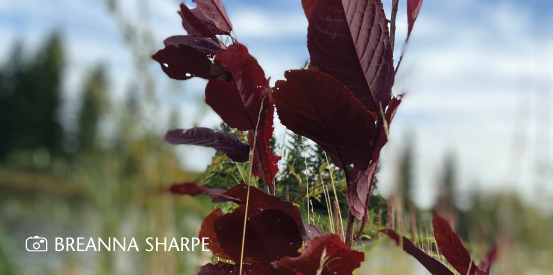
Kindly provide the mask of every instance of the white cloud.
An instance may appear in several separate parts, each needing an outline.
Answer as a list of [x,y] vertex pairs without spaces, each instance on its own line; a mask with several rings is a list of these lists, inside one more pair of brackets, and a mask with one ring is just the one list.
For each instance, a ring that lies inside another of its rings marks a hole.
[[[421,13],[415,27],[398,79],[399,88],[396,92],[404,91],[409,92],[398,112],[392,128],[392,142],[387,150],[386,160],[383,164],[382,180],[387,183],[380,185],[385,193],[391,192],[394,179],[394,156],[402,142],[402,134],[408,129],[416,130],[417,150],[417,178],[422,191],[418,201],[426,206],[430,206],[429,194],[433,193],[443,158],[447,150],[456,150],[460,168],[459,185],[481,188],[472,184],[477,181],[484,183],[487,189],[500,190],[513,189],[523,192],[529,199],[534,191],[530,181],[536,148],[534,142],[527,143],[527,153],[522,160],[520,181],[509,179],[508,163],[512,157],[511,151],[517,114],[520,110],[520,100],[526,100],[530,106],[535,106],[533,102],[541,99],[536,96],[544,93],[534,91],[533,85],[521,86],[521,82],[551,83],[551,63],[542,62],[543,55],[550,49],[544,48],[551,36],[536,36],[528,31],[536,27],[531,20],[532,16],[511,5],[499,4],[480,8],[470,15],[473,20],[461,20],[462,15],[449,14],[434,9],[434,13]],[[531,142],[537,134],[531,126],[536,118],[528,115],[524,125],[519,125],[520,131],[527,133]],[[467,1],[467,8],[479,6],[478,1]]]
[[287,11],[271,12],[267,10],[255,9],[246,9],[230,15],[231,16],[235,34],[239,40],[243,38],[250,39],[288,39],[299,36],[304,37],[307,33],[307,20],[302,10],[293,12]]

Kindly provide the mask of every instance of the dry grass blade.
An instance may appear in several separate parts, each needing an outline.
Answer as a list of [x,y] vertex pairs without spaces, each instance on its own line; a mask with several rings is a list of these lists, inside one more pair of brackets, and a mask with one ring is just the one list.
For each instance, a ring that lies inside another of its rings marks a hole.
[[467,272],[467,274],[465,275],[470,275],[470,273],[472,266],[472,261],[473,263],[472,259],[471,257],[469,265]]
[[328,259],[328,257],[326,255],[326,248],[324,248],[324,249],[321,256],[320,265],[317,271],[317,275],[321,275],[324,268],[325,263]]
[[309,193],[309,188],[308,171],[306,156],[304,141],[304,137],[303,136],[301,137],[302,141],[303,151],[305,166],[305,172],[306,184],[307,192],[306,190],[307,196],[306,194],[307,202],[307,213],[308,215],[307,219],[308,223],[310,219],[309,206],[309,202],[310,198]]
[[[335,184],[332,171],[330,168],[330,164],[326,152],[324,152],[325,158],[327,163],[327,167],[329,171],[330,176],[334,194],[335,198],[336,201],[338,202],[337,192],[336,191]],[[338,206],[338,213],[340,220],[341,227],[344,228],[343,221],[340,208]],[[345,235],[344,236],[340,236],[345,240]]]
[[[250,150],[250,160],[249,158],[250,164],[250,170],[248,182],[246,201],[246,207],[244,217],[243,234],[242,239],[241,250],[240,263],[239,274],[242,274],[243,262],[244,250],[247,219],[248,210],[249,202],[249,198],[251,182],[252,174],[252,170],[253,164],[252,166],[253,158],[253,152],[254,151]],[[253,148],[256,148],[257,133],[257,129],[259,124],[261,114],[263,107],[263,102],[265,98],[265,96],[264,96],[261,101],[261,107],[258,115],[257,124],[254,133],[254,144]]]

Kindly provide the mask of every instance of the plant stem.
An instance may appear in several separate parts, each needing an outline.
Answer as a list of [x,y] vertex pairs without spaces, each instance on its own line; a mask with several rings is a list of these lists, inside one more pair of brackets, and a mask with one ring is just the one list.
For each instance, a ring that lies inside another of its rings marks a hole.
[[352,248],[353,245],[353,233],[355,217],[351,212],[352,211],[349,211],[348,216],[348,220],[345,238],[345,244]]
[[269,193],[269,188],[264,171],[260,153],[259,145],[257,145],[256,144],[255,149],[258,159],[258,170],[261,175],[262,175],[262,179],[264,184],[264,189],[266,193]]
[[247,222],[248,210],[249,200],[250,188],[250,184],[248,184],[247,188],[246,205],[244,221],[242,238],[241,251],[240,261],[239,270],[239,274],[242,274],[243,262],[244,251],[245,243],[246,226]]
[[398,7],[399,0],[393,0],[392,3],[392,10],[390,24],[390,40],[392,51],[394,48],[395,41],[395,37],[396,25],[395,24]]

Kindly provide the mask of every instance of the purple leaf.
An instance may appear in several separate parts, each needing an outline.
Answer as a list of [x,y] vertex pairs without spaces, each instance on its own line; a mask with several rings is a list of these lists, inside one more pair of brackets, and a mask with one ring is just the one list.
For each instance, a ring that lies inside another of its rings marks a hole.
[[468,270],[470,265],[470,273],[471,275],[475,274],[477,267],[474,262],[472,262],[470,255],[462,243],[459,237],[450,226],[448,222],[436,213],[434,216],[433,221],[434,237],[438,247],[445,258],[460,274],[469,274]]
[[237,162],[244,162],[248,161],[249,155],[249,146],[241,141],[237,136],[231,133],[223,132],[215,132],[214,130],[207,128],[199,127],[186,130],[179,129],[170,131],[166,134],[165,139],[168,143],[175,144],[198,145],[212,148],[220,151],[226,154],[231,159]]
[[[404,251],[412,256],[416,259],[433,275],[453,275],[453,273],[444,265],[432,257],[428,255],[423,251],[414,245],[410,240],[403,236],[402,241],[402,247]],[[392,239],[399,245],[400,243],[400,239],[398,235],[395,231],[388,229],[378,231],[388,235]]]
[[196,49],[206,55],[214,55],[220,49],[220,45],[212,40],[204,38],[187,35],[180,35],[176,36],[172,36],[164,40],[164,46],[172,46],[185,45],[190,46]]
[[316,0],[301,0],[302,5],[307,19],[308,19],[308,21],[311,16],[312,11],[314,4],[318,1]]
[[363,219],[368,210],[369,200],[372,190],[375,175],[381,150],[387,142],[387,132],[390,125],[402,99],[402,95],[392,98],[385,114],[385,118],[386,124],[381,124],[372,155],[371,163],[367,169],[357,177],[349,187],[348,185],[347,194],[347,199],[350,211],[357,219]]
[[220,79],[210,79],[206,87],[205,96],[206,102],[222,119],[226,124],[233,128],[236,128],[241,131],[246,131],[251,129],[251,123],[249,119],[248,113],[243,103],[235,83],[234,81],[227,82]]
[[363,219],[367,211],[368,203],[368,199],[372,191],[374,178],[375,176],[378,163],[378,159],[376,162],[371,163],[367,169],[361,174],[359,176],[347,189],[347,200],[349,207],[349,211],[359,220]]
[[409,38],[421,7],[423,0],[407,0],[407,7],[408,27],[408,32],[407,36],[406,41],[407,42]]
[[180,184],[174,184],[169,187],[169,191],[174,194],[195,196],[199,194],[205,194],[212,198],[212,203],[230,202],[234,202],[239,204],[243,202],[233,197],[227,196],[225,194],[227,191],[221,189],[209,188],[203,186],[199,186],[195,183],[182,183]]
[[380,110],[380,104],[384,109],[388,104],[394,79],[393,54],[389,39],[388,23],[380,0],[319,0],[313,5],[309,19],[308,34],[308,48],[311,60],[308,68],[329,74],[344,84],[367,109],[374,112]]
[[[278,197],[268,194],[258,188],[252,187],[250,189],[248,209],[248,215],[251,215],[263,209],[280,209],[292,217],[296,223],[298,228],[302,228],[302,218],[298,207],[289,202],[283,200]],[[247,185],[243,183],[228,190],[224,195],[237,199],[242,204],[246,204],[247,194]]]
[[[287,269],[296,272],[296,274],[320,274],[324,275],[345,274],[350,274],[359,267],[364,258],[364,253],[359,251],[353,250],[343,243],[337,235],[332,234],[328,234],[324,236],[315,238],[306,243],[306,249],[304,249],[299,257],[286,257],[281,259],[278,263],[273,263],[280,269]],[[324,260],[321,273],[318,273],[321,263],[321,259],[323,255],[324,250],[326,260]]]
[[[301,234],[300,230],[292,217],[283,211],[278,209],[268,209],[251,216],[247,219],[244,245],[244,257],[250,257],[256,262],[269,263],[280,259],[287,256],[297,256],[302,243]],[[241,253],[243,234],[245,207],[237,208],[234,212],[221,216],[213,225],[220,245],[227,255],[229,255],[234,261],[239,262]]]
[[[222,118],[225,122],[241,130],[249,130],[249,145],[254,151],[254,163],[252,163],[254,175],[265,179],[268,185],[272,185],[278,169],[278,162],[281,157],[274,156],[270,141],[273,134],[273,119],[274,107],[272,103],[271,89],[263,71],[255,59],[248,52],[246,47],[240,45],[238,51],[231,45],[227,51],[219,51],[214,60],[231,73],[234,81],[225,82],[215,79],[210,80],[206,92],[206,101]],[[257,136],[255,143],[257,148],[254,148],[253,128],[257,130]],[[258,152],[260,156],[263,173],[261,173],[258,160]]]
[[217,34],[229,34],[232,30],[232,25],[229,19],[221,0],[193,0],[197,5],[196,9],[201,13],[203,17],[210,21],[214,26],[217,29],[212,31]]
[[311,224],[305,224],[304,222],[302,229],[302,238],[304,242],[307,242],[317,237],[320,237],[325,235],[325,233],[315,225]]
[[[353,96],[344,85],[332,77],[324,73],[310,70],[292,70],[285,73],[286,81],[276,81],[274,96],[277,112],[282,123],[289,129],[295,133],[307,137],[320,145],[330,157],[334,164],[345,171],[349,182],[356,178],[359,171],[365,170],[369,162],[372,150],[370,142],[375,138],[375,116],[364,108]],[[348,171],[346,167],[351,164],[355,165],[353,169]]]
[[[186,183],[184,184],[175,184],[170,187],[170,191],[175,194],[191,195],[192,196],[199,195],[198,190],[202,191],[201,193],[205,194],[211,197],[213,203],[229,202],[233,202],[241,206],[245,206],[247,198],[247,185],[243,183],[235,186],[226,191],[221,189],[201,187],[198,186],[194,183]],[[250,190],[248,208],[248,217],[255,214],[262,210],[271,209],[280,209],[292,217],[297,225],[298,229],[302,229],[302,218],[298,207],[289,202],[283,200],[278,197],[266,193],[255,187],[251,187]]]
[[487,253],[485,257],[482,261],[478,266],[478,270],[476,271],[476,275],[488,275],[491,267],[495,261],[497,257],[497,254],[498,250],[497,245],[494,245],[491,250]]
[[215,35],[220,33],[214,33],[213,30],[216,30],[215,26],[208,20],[196,9],[190,9],[184,4],[180,4],[181,11],[177,12],[181,15],[183,28],[186,30],[189,35],[201,37],[207,37],[213,39],[214,41],[218,41]]
[[224,215],[224,214],[220,208],[218,208],[205,218],[201,226],[199,237],[200,239],[207,238],[206,243],[207,241],[206,247],[216,256],[224,259],[231,260],[230,256],[227,255],[220,246],[213,226],[214,222]]
[[400,56],[399,61],[394,72],[397,73],[398,70],[402,62],[403,57],[405,52],[406,46],[408,42],[415,22],[418,16],[423,0],[407,0],[407,6],[408,28],[408,32],[402,52]]
[[201,267],[199,272],[198,275],[219,275],[238,274],[239,272],[239,266],[223,262],[218,262],[216,265],[209,263]]
[[186,45],[169,45],[152,56],[155,61],[159,62],[163,71],[170,77],[177,80],[186,80],[195,77],[200,77],[205,79],[209,79],[211,70],[211,62],[206,55],[194,47]]
[[193,197],[203,193],[209,188],[202,186],[198,186],[196,183],[193,182],[189,183],[174,184],[170,186],[169,191],[170,192],[174,194],[184,194],[189,195]]

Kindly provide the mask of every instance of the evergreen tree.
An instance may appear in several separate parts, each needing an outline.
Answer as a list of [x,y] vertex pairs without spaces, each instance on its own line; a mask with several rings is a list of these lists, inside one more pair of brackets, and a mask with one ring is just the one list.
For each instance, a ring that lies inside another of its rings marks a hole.
[[413,136],[415,135],[411,132],[408,132],[404,139],[404,147],[400,157],[399,170],[399,186],[400,192],[402,199],[402,203],[405,211],[409,211],[409,205],[412,201],[411,199],[413,196],[413,183],[414,179],[413,170],[413,161],[414,141]]
[[450,224],[452,228],[456,229],[457,214],[457,210],[455,204],[455,197],[454,192],[456,177],[456,170],[455,155],[452,153],[448,153],[445,158],[444,163],[442,175],[440,183],[440,192],[437,204],[436,205],[436,211],[442,215]]
[[[309,156],[304,157],[304,144],[307,150],[312,149],[304,141],[302,144],[302,137],[291,133],[291,139],[290,143],[285,145],[286,155],[283,156],[284,166],[282,170],[280,179],[278,182],[279,194],[281,198],[286,199],[288,197],[292,201],[299,197],[306,192],[306,187],[305,183],[306,181],[305,170],[306,168],[305,163],[307,158],[309,163],[313,157]],[[288,195],[286,194],[286,188],[288,188]],[[309,179],[312,184],[314,179]]]
[[3,119],[0,119],[0,160],[4,159],[10,150],[13,137],[15,134],[16,120],[15,103],[20,94],[16,95],[16,88],[20,85],[16,82],[21,79],[21,75],[26,68],[22,57],[23,46],[21,42],[17,41],[14,44],[10,54],[10,58],[6,65],[0,70],[0,117]]
[[105,68],[102,66],[97,66],[89,77],[85,83],[83,96],[79,119],[79,136],[80,152],[90,152],[95,150],[95,143],[98,137],[98,123],[107,106],[107,78],[105,72]]
[[61,80],[64,63],[64,51],[62,46],[61,37],[57,34],[52,34],[33,59],[28,62],[22,58],[22,47],[20,43],[15,44],[11,60],[2,70],[2,84],[0,88],[0,107],[3,121],[0,126],[0,159],[4,159],[9,152],[27,149],[45,148],[52,155],[62,155],[63,130],[58,117],[58,108],[60,104],[61,88]]
[[39,107],[41,109],[34,113],[32,120],[36,121],[36,125],[38,132],[42,133],[41,138],[36,146],[43,146],[47,148],[53,156],[62,154],[62,147],[64,136],[63,129],[59,121],[58,114],[60,103],[62,78],[64,63],[64,51],[60,34],[54,33],[47,41],[44,47],[38,54],[36,62],[31,70],[32,84],[34,81],[34,88],[28,92],[36,95],[37,101],[33,106],[29,106],[30,109]]

